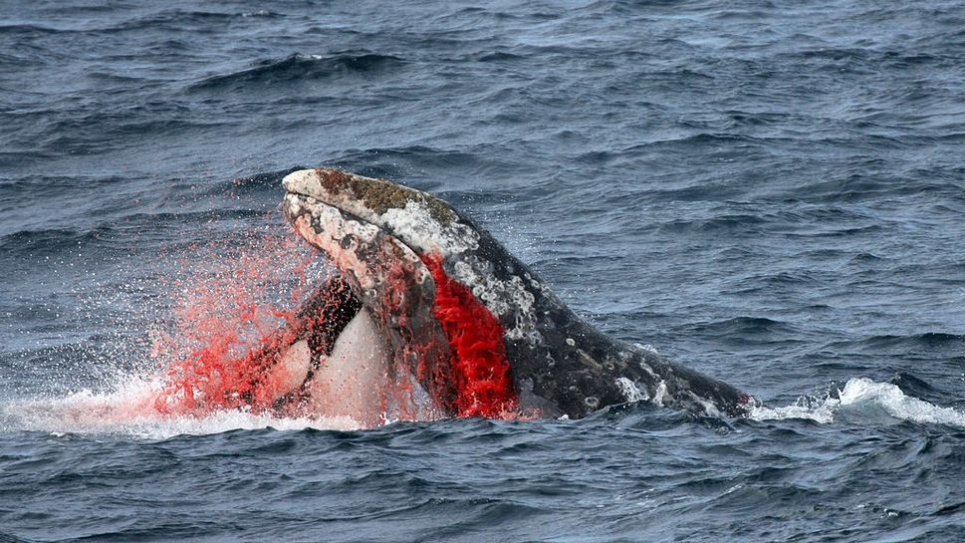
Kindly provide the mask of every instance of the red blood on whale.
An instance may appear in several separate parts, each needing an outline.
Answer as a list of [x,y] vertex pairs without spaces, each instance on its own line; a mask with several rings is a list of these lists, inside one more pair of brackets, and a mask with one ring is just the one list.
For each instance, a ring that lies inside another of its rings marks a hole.
[[422,256],[436,283],[434,315],[445,333],[450,345],[452,371],[456,392],[455,408],[459,417],[478,417],[501,418],[510,416],[517,411],[518,402],[510,371],[503,338],[504,330],[501,324],[483,304],[477,300],[470,290],[447,275],[443,268],[441,255]]
[[[156,347],[160,358],[168,363],[163,384],[154,401],[154,409],[162,414],[203,416],[213,411],[231,409],[282,416],[312,416],[297,401],[279,406],[277,401],[283,384],[276,381],[279,376],[271,371],[281,350],[296,340],[300,330],[326,325],[321,314],[305,317],[283,303],[284,310],[266,299],[265,286],[273,283],[291,257],[280,258],[279,252],[298,249],[281,244],[274,248],[268,245],[244,252],[240,258],[222,258],[221,274],[192,285],[173,285],[182,291],[177,320],[179,334],[165,337]],[[433,314],[440,324],[450,345],[452,378],[457,394],[452,406],[457,417],[518,418],[518,401],[507,360],[502,325],[472,294],[469,289],[447,276],[439,256],[422,258],[436,282],[436,295]],[[312,286],[303,271],[310,261],[309,255],[292,270],[299,279],[290,300],[295,306]],[[403,405],[405,390],[387,391],[398,396]]]

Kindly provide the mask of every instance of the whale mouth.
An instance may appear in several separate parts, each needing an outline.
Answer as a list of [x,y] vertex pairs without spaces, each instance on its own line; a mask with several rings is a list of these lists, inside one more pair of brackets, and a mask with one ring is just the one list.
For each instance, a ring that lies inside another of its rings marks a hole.
[[432,401],[432,410],[444,416],[474,416],[497,417],[513,414],[517,408],[516,393],[505,351],[502,325],[467,288],[449,278],[442,268],[442,259],[448,254],[471,247],[477,238],[474,229],[460,222],[458,214],[443,201],[421,191],[384,181],[327,169],[291,172],[282,182],[286,190],[282,213],[302,238],[323,252],[339,271],[363,309],[371,318],[388,353],[385,373],[398,383],[410,378]]
[[[426,266],[414,252],[395,238],[377,227],[347,212],[309,196],[288,193],[282,211],[300,236],[325,254],[338,271],[348,290],[347,303],[358,304],[361,317],[369,326],[367,335],[351,341],[357,350],[380,346],[376,357],[357,356],[367,361],[360,363],[343,356],[339,375],[359,381],[354,388],[388,391],[413,391],[412,397],[396,401],[395,409],[389,409],[390,397],[384,394],[376,403],[395,413],[385,418],[412,419],[434,418],[448,414],[452,393],[447,383],[448,344],[432,313],[434,284]],[[369,379],[359,378],[367,372]]]

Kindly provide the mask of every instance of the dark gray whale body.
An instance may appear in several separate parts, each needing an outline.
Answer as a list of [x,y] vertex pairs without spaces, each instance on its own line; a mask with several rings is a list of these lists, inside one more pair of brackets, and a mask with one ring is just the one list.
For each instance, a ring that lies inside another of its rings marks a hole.
[[[546,417],[580,418],[605,406],[641,401],[713,416],[745,417],[757,402],[749,395],[725,383],[669,361],[654,352],[610,338],[576,316],[527,266],[511,255],[492,236],[442,200],[423,192],[389,182],[329,169],[295,171],[283,180],[287,193],[282,209],[299,234],[330,257],[351,289],[353,307],[369,315],[379,338],[387,371],[397,382],[404,373],[422,390],[435,416],[492,415],[509,410]],[[508,364],[507,393],[500,393],[500,360]],[[497,345],[478,335],[477,330],[498,329]],[[484,386],[474,388],[465,382],[478,375]],[[475,359],[500,359],[489,367]]]

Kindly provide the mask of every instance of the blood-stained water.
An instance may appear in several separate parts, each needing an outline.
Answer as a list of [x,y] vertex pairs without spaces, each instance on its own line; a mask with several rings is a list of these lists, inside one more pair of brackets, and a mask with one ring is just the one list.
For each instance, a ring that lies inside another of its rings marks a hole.
[[[261,239],[233,255],[203,250],[207,259],[217,258],[213,273],[192,275],[196,283],[177,282],[179,302],[173,331],[160,337],[156,351],[163,368],[163,385],[154,400],[154,407],[160,414],[202,416],[213,411],[233,409],[284,416],[312,416],[311,406],[336,404],[338,398],[307,402],[300,394],[302,380],[278,364],[288,348],[305,336],[306,329],[326,326],[326,298],[337,304],[337,292],[316,292],[317,284],[326,278],[316,270],[317,254],[304,248],[297,239]],[[503,418],[516,415],[518,404],[503,341],[503,330],[497,319],[463,286],[446,275],[438,258],[424,258],[437,286],[433,313],[448,337],[451,367],[449,372],[456,394],[453,406],[457,417]],[[311,315],[298,311],[308,294],[316,298]],[[399,379],[398,396],[411,397],[409,379]],[[282,285],[289,290],[287,295],[278,295]],[[383,396],[394,397],[390,389]]]
[[298,240],[285,236],[254,239],[240,249],[221,250],[217,247],[207,247],[198,252],[199,260],[186,265],[187,270],[204,269],[196,273],[187,273],[172,284],[177,303],[172,326],[156,340],[155,353],[162,374],[163,385],[153,404],[159,413],[177,415],[203,415],[216,410],[239,409],[253,412],[290,411],[293,406],[279,401],[292,391],[291,376],[274,369],[276,362],[307,328],[322,324],[312,316],[299,314],[299,306],[329,271],[319,265],[317,255]]

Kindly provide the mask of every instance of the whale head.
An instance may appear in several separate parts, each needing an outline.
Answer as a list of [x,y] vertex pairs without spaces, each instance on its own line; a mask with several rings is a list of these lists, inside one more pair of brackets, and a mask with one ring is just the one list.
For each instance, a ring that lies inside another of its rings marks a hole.
[[299,235],[326,254],[342,275],[382,339],[390,373],[411,375],[434,402],[433,407],[449,416],[496,416],[510,412],[528,415],[582,417],[604,406],[640,400],[702,413],[742,416],[751,398],[726,384],[663,359],[656,354],[607,337],[571,312],[527,266],[511,255],[492,236],[440,198],[414,188],[326,168],[295,171],[284,178],[284,214]]

